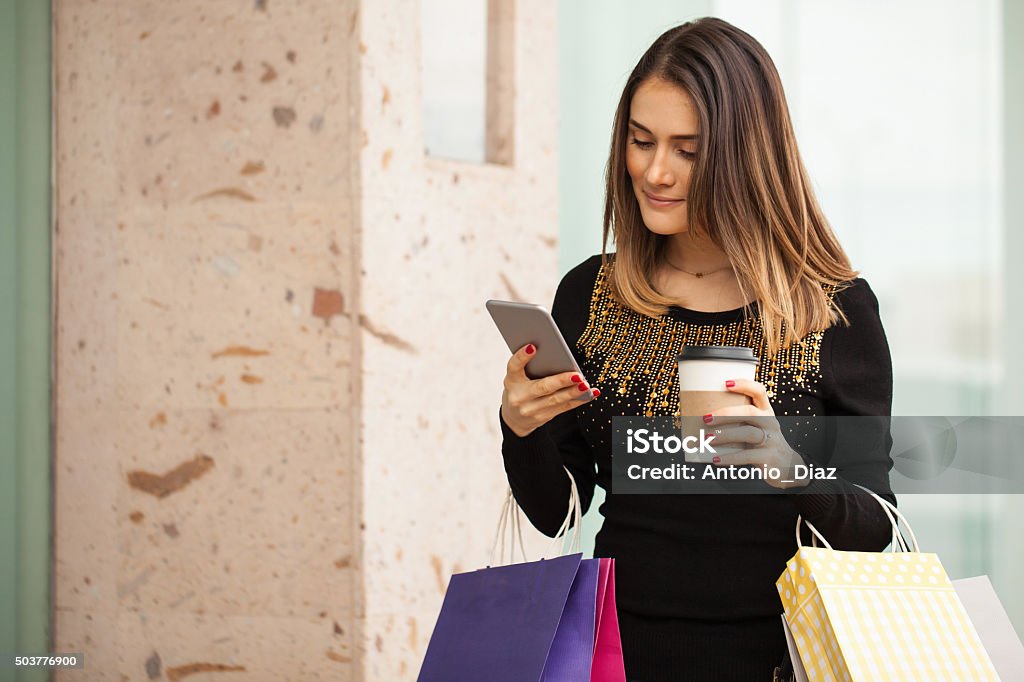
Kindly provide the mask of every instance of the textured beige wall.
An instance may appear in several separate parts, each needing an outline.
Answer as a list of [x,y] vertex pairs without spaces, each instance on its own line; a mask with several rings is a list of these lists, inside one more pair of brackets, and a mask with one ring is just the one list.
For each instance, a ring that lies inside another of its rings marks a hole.
[[55,7],[57,223],[56,464],[56,650],[86,652],[87,670],[62,674],[61,679],[174,679],[196,664],[246,669],[233,679],[354,679],[360,581],[357,537],[359,486],[354,443],[355,282],[355,206],[351,102],[357,51],[354,2],[56,1]]
[[360,151],[362,233],[362,309],[375,326],[397,334],[404,346],[366,339],[362,363],[363,446],[362,457],[367,680],[415,680],[451,572],[482,567],[486,562],[505,485],[497,420],[507,350],[485,310],[484,300],[495,298],[550,302],[557,279],[557,61],[556,4],[545,0],[519,0],[509,21],[514,53],[510,85],[514,92],[514,167],[424,159],[420,108],[418,2],[380,2],[362,16],[361,39],[366,48],[360,71],[365,144]]
[[506,353],[482,306],[488,297],[550,301],[557,268],[557,110],[555,2],[521,0],[508,18],[514,66],[514,166],[464,164],[424,158],[420,117],[418,5],[414,0],[225,1],[59,0],[55,1],[56,323],[55,602],[56,650],[86,653],[87,669],[57,676],[74,680],[219,679],[414,680],[451,571],[484,566],[504,485],[496,417]]

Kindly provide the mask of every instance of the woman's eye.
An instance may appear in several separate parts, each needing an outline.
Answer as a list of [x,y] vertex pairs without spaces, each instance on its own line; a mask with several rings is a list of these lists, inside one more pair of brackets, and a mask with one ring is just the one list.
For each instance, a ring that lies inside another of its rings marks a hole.
[[[636,146],[640,149],[645,150],[651,149],[655,146],[653,142],[640,140],[635,137],[631,137],[630,143]],[[676,151],[685,158],[690,159],[695,158],[696,154],[695,152],[690,152],[683,149],[677,149]]]

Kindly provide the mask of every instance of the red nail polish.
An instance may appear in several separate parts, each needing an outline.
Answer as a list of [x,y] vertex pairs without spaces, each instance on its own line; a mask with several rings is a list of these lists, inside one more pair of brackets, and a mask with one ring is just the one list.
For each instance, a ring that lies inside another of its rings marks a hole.
[[727,380],[726,383],[726,387],[729,388],[734,387],[736,382],[733,380]]
[[721,462],[721,460],[720,456],[714,456],[712,461],[717,464]]
[[598,389],[594,389],[593,392],[593,397],[596,398],[600,396],[602,394],[601,393]]
[[585,383],[581,383],[579,384],[578,385],[578,389],[581,393],[589,389],[588,388]]
[[575,383],[580,383],[582,380],[580,376],[578,375],[574,375],[571,377],[571,381]]
[[703,416],[703,421],[705,424],[709,424],[712,422],[713,418],[712,414],[707,414]]
[[531,343],[532,344],[528,344],[525,350],[528,355],[532,355],[536,350],[535,346]]

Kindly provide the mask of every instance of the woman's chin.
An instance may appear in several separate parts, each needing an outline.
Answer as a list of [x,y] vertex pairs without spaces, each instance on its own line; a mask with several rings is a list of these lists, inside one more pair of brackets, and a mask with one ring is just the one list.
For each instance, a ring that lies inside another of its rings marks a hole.
[[645,225],[650,232],[664,236],[686,233],[688,230],[688,226],[684,224],[674,223],[668,223],[663,220],[647,220],[645,216]]

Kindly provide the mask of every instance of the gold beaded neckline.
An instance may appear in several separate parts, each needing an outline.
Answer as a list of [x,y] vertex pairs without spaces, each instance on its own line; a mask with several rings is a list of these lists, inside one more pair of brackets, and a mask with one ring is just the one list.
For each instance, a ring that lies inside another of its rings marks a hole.
[[611,263],[600,266],[594,285],[587,325],[577,342],[585,357],[591,382],[610,398],[608,407],[622,414],[635,414],[638,404],[643,416],[679,416],[676,357],[683,346],[729,345],[752,348],[761,359],[755,379],[765,384],[770,399],[785,390],[789,393],[814,391],[820,377],[820,353],[823,331],[813,332],[769,358],[758,314],[754,313],[730,322],[690,322],[668,314],[657,317],[645,316],[614,301],[607,285],[607,269]]

